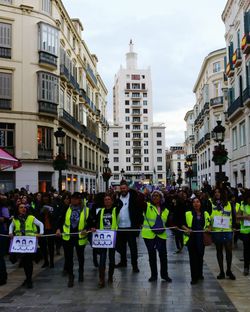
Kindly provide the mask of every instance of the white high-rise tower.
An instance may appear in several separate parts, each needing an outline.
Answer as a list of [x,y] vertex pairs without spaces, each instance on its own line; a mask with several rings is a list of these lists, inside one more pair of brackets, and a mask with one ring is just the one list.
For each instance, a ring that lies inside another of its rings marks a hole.
[[146,69],[137,69],[137,53],[134,52],[134,46],[132,40],[130,40],[129,51],[126,55],[126,68],[121,67],[116,75],[113,90],[113,112],[114,124],[110,126],[110,130],[108,134],[108,144],[110,148],[109,161],[110,159],[110,167],[113,173],[111,182],[117,182],[122,178],[131,179],[135,181],[143,180],[144,183],[165,181],[165,125],[159,125],[153,124],[152,95],[152,88],[150,68]]

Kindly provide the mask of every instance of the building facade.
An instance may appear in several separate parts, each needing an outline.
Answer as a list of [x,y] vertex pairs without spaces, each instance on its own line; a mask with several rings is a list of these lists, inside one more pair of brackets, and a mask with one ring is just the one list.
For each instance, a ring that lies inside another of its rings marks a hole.
[[236,1],[228,0],[222,15],[223,22],[225,23],[225,35],[227,51],[226,74],[228,81],[228,106],[227,115],[229,124],[228,125],[231,143],[229,148],[230,154],[230,165],[231,185],[235,186],[239,183],[248,188],[250,187],[250,2],[246,0]]
[[110,126],[108,137],[108,144],[110,148],[109,160],[111,169],[113,173],[111,180],[113,184],[118,183],[122,177],[135,182],[152,183],[165,183],[166,172],[165,165],[165,124],[153,124],[152,87],[150,69],[141,69],[137,68],[137,53],[134,52],[132,40],[129,45],[129,51],[126,55],[126,68],[121,67],[116,75],[113,90],[113,112],[114,124]]
[[58,172],[53,169],[53,160],[58,153],[54,133],[61,126],[66,134],[63,149],[64,154],[68,162],[68,169],[62,172],[63,189],[71,191],[98,191],[97,187],[102,188],[102,176],[103,160],[108,153],[108,147],[105,142],[108,128],[108,124],[105,118],[106,114],[106,102],[107,90],[97,70],[97,57],[91,53],[82,37],[83,26],[78,19],[71,19],[64,7],[61,0],[0,0],[0,123],[0,146],[10,152],[22,161],[21,169],[1,172],[0,181],[0,191],[7,191],[14,188],[26,187],[31,192],[48,190],[52,187],[57,188],[58,182]]

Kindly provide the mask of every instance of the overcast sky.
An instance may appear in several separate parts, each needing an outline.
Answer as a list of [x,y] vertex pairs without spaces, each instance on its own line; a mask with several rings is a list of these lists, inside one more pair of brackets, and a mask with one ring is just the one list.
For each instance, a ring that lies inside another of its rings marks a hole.
[[144,68],[151,67],[153,91],[153,100],[154,122],[164,122],[166,126],[166,141],[167,147],[184,141],[185,124],[184,119],[185,113],[192,108],[195,103],[195,98],[192,91],[202,63],[207,54],[214,50],[225,47],[224,32],[224,25],[221,19],[221,15],[226,4],[227,0],[154,0],[62,0],[71,18],[80,18],[84,28],[83,37],[91,52],[97,55],[99,60],[98,70],[108,89],[108,116],[112,116],[112,89],[115,75],[121,64],[125,67],[125,55],[129,48],[129,40],[132,39],[134,43],[134,49],[138,54],[138,68]]

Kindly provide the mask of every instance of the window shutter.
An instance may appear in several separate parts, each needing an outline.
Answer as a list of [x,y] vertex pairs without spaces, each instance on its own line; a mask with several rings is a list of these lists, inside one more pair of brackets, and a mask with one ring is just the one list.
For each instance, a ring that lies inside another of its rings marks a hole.
[[10,74],[4,73],[0,73],[0,98],[3,99],[11,99],[12,79],[12,75]]
[[4,23],[0,23],[0,47],[11,48],[11,27],[12,25]]

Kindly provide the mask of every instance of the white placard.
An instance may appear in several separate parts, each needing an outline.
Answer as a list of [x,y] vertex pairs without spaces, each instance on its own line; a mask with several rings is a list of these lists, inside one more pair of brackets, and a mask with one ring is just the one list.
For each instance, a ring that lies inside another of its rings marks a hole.
[[12,253],[35,253],[37,250],[37,238],[34,236],[14,236],[11,242],[9,252]]
[[116,231],[104,230],[97,230],[97,231],[92,233],[92,247],[95,248],[115,248],[116,238]]
[[230,217],[220,216],[214,216],[213,223],[213,227],[216,228],[230,229]]
[[244,221],[243,225],[246,226],[250,226],[250,221],[248,220],[244,220]]

